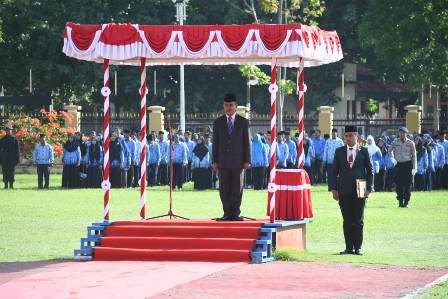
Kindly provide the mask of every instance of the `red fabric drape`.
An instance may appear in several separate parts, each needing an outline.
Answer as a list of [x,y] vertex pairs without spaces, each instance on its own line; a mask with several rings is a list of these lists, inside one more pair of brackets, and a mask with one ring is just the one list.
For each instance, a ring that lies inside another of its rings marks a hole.
[[183,29],[183,36],[185,43],[188,48],[189,49],[194,52],[197,52],[202,49],[208,40],[210,35],[210,31],[216,26],[186,26],[184,25],[182,29]]
[[244,43],[247,37],[250,27],[249,25],[244,26],[236,25],[230,25],[226,26],[221,26],[222,32],[221,30],[221,35],[224,41],[228,48],[234,51],[236,51],[240,49]]
[[138,27],[144,31],[145,36],[151,48],[158,53],[162,52],[166,47],[171,37],[174,26],[170,26],[148,25],[143,25]]
[[101,25],[80,25],[72,23],[69,23],[68,26],[71,27],[72,31],[71,35],[72,37],[73,42],[77,48],[81,50],[85,50],[89,48],[93,41],[95,36],[95,33],[99,30],[101,30]]
[[115,45],[119,46],[131,44],[135,42],[140,42],[142,41],[138,32],[135,27],[130,24],[109,24],[102,33],[100,40],[102,42],[109,45]]

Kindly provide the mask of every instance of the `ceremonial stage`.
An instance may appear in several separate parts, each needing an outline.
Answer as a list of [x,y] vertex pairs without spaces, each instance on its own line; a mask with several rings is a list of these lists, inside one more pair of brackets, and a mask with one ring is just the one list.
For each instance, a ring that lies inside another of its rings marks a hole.
[[188,220],[159,220],[123,221],[96,223],[88,227],[87,237],[81,239],[81,247],[75,251],[75,258],[81,260],[111,261],[115,260],[168,261],[196,261],[219,262],[245,262],[260,263],[273,261],[273,250],[278,247],[289,247],[304,250],[306,246],[306,225],[311,220],[291,221],[279,221],[275,223],[270,223],[266,220],[240,221]]

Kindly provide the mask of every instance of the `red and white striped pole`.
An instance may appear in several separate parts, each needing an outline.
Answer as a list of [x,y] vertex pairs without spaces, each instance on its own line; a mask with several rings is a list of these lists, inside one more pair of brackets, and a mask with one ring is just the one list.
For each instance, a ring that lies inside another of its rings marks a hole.
[[297,91],[299,99],[298,100],[298,136],[299,134],[298,141],[298,168],[303,170],[305,157],[304,152],[304,94],[306,90],[306,87],[304,83],[304,58],[300,58],[300,62],[299,69],[297,75]]
[[276,99],[277,95],[278,87],[276,83],[277,75],[277,71],[276,60],[277,59],[273,58],[271,64],[271,84],[269,85],[269,89],[271,101],[271,132],[270,143],[271,141],[270,150],[270,172],[268,188],[268,194],[269,210],[270,222],[273,223],[275,222],[275,200],[276,186],[275,182],[276,170],[276,145],[277,147],[276,138]]
[[141,129],[140,134],[142,146],[140,161],[140,176],[139,180],[140,186],[140,218],[145,219],[146,193],[147,180],[146,178],[147,174],[146,163],[147,163],[146,158],[146,98],[147,94],[146,77],[146,58],[141,58],[140,72],[141,76],[140,95],[141,98],[140,113]]
[[105,222],[109,220],[109,211],[110,207],[109,198],[109,193],[111,185],[109,179],[110,165],[109,156],[110,134],[110,104],[109,97],[111,93],[110,87],[109,72],[109,60],[105,58],[103,63],[104,77],[104,85],[101,91],[103,98],[104,118],[103,116],[104,127],[103,125],[104,133],[103,131],[104,144],[103,177],[102,188],[104,192],[104,209],[103,218]]

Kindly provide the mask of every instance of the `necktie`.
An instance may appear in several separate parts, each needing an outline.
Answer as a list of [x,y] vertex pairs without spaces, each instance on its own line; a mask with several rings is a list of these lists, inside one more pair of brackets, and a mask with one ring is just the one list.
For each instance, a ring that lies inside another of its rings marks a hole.
[[233,130],[233,128],[232,117],[230,117],[232,116],[228,117],[227,125],[228,129],[229,136],[232,132]]
[[349,147],[349,151],[350,151],[348,159],[348,161],[350,165],[351,166],[353,162],[353,155],[352,150],[353,152],[353,147]]

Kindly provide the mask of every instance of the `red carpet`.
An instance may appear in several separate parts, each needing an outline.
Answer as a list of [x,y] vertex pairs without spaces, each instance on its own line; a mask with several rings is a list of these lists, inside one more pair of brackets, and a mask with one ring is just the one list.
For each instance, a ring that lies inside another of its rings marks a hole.
[[255,240],[258,239],[259,229],[265,221],[220,222],[203,220],[187,221],[149,220],[147,221],[121,221],[115,222],[106,229],[99,246],[94,248],[94,260],[131,260],[154,261],[199,261],[222,262],[250,262],[250,253],[253,249]]

